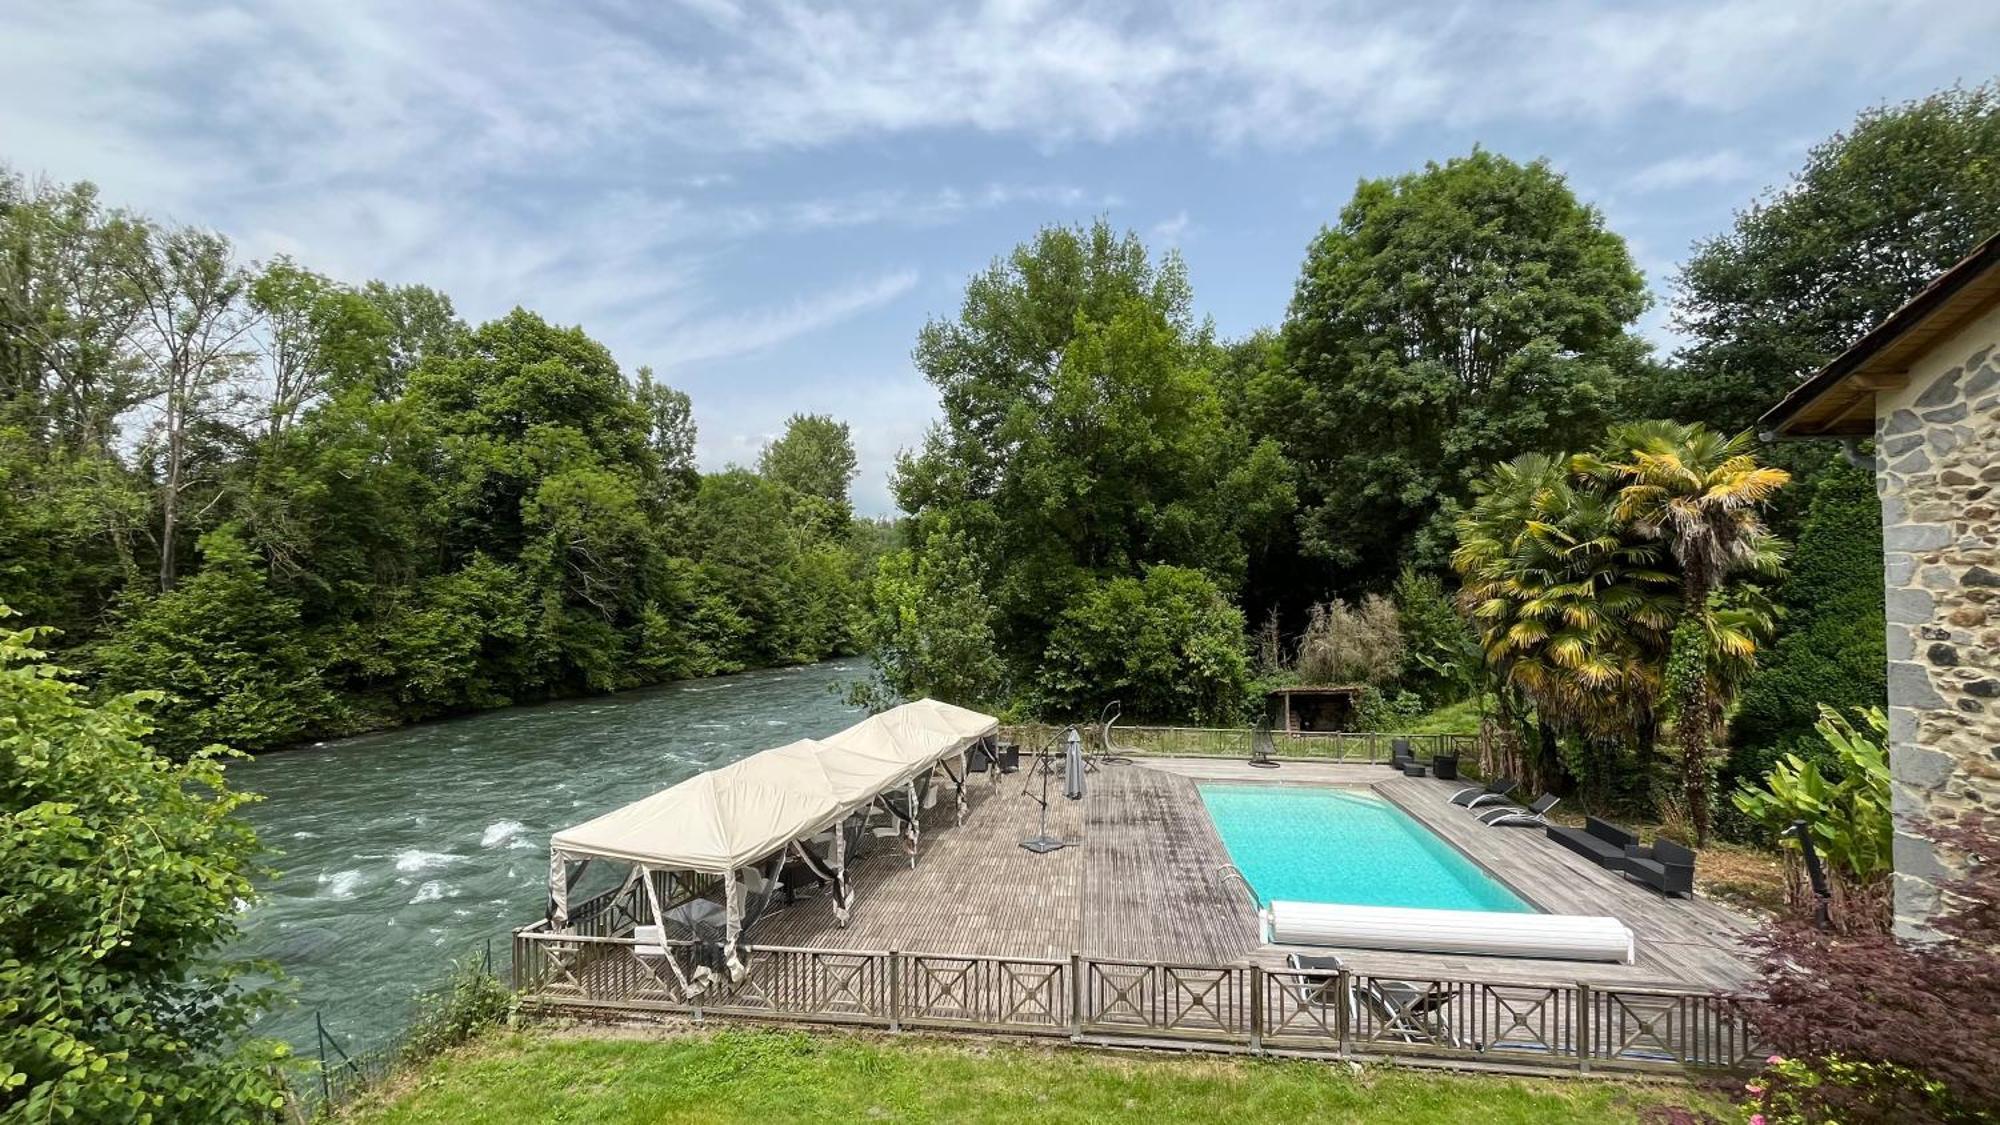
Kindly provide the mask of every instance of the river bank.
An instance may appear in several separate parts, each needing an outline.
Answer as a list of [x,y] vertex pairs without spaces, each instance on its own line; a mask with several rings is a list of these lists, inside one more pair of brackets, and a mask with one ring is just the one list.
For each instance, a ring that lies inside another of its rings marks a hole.
[[[315,1011],[349,1050],[365,1048],[402,1026],[412,992],[441,974],[452,956],[484,953],[485,943],[543,910],[547,838],[554,831],[728,761],[787,740],[829,734],[855,720],[843,689],[866,671],[865,661],[851,659],[672,683],[623,693],[481,712],[259,757],[227,767],[232,785],[263,798],[247,810],[280,871],[242,920],[241,954],[274,960],[288,978],[295,1003],[265,1018],[256,1029],[312,1049]],[[494,957],[505,959],[507,943],[495,940]]]

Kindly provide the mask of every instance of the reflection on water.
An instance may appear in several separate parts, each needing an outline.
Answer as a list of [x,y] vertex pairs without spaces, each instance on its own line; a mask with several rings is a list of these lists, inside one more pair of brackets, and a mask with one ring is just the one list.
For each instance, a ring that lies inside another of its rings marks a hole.
[[544,907],[549,834],[744,754],[803,737],[824,737],[856,720],[837,691],[864,671],[859,661],[838,661],[672,685],[574,702],[517,708],[265,756],[228,768],[233,785],[265,797],[248,811],[281,872],[244,919],[243,954],[277,960],[293,983],[297,1004],[268,1016],[259,1031],[288,1038],[310,1050],[315,1009],[350,1050],[367,1046],[407,1020],[410,994],[440,976],[450,958],[492,944],[497,968],[505,964],[508,928],[538,916]]

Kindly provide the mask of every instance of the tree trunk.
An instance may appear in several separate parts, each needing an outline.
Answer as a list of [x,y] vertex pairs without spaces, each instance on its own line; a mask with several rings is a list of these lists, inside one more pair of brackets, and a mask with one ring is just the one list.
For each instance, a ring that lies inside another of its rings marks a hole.
[[176,551],[178,500],[181,488],[183,432],[182,419],[183,412],[178,403],[178,391],[170,389],[165,421],[167,438],[166,477],[161,499],[162,531],[160,542],[159,582],[161,594],[170,593],[177,578]]
[[[1706,651],[1698,654],[1699,666],[1696,674],[1683,674],[1677,693],[1677,735],[1681,746],[1683,797],[1695,834],[1695,847],[1703,847],[1707,843],[1711,825],[1707,769],[1709,736],[1713,725],[1714,700],[1709,679]],[[1706,616],[1709,589],[1699,575],[1690,573],[1684,577],[1684,612]]]

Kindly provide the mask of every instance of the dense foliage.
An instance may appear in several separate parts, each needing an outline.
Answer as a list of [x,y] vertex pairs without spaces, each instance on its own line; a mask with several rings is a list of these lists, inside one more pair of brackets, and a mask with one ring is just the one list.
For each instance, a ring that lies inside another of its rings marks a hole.
[[1883,670],[1885,665],[1884,592],[1880,574],[1882,546],[1880,504],[1869,471],[1839,462],[1817,474],[1812,499],[1782,586],[1783,631],[1746,685],[1730,726],[1734,750],[1725,784],[1758,778],[1786,752],[1822,758],[1825,744],[1816,736],[1819,704],[1842,709],[1886,706]]
[[1792,180],[1739,213],[1731,231],[1699,243],[1680,272],[1674,322],[1693,342],[1677,357],[1678,377],[1653,383],[1646,410],[1730,430],[1749,427],[1802,377],[1826,362],[1991,234],[2000,211],[2000,85],[1948,90],[1911,103],[1867,110],[1849,129],[1815,145]]
[[1302,508],[1297,530],[1303,551],[1330,562],[1342,588],[1382,588],[1406,562],[1440,568],[1452,544],[1451,512],[1474,478],[1494,462],[1531,450],[1573,447],[1602,428],[1624,383],[1643,371],[1644,346],[1629,328],[1646,305],[1644,284],[1622,239],[1544,162],[1523,164],[1477,149],[1470,155],[1400,177],[1362,182],[1338,219],[1310,244],[1274,364],[1253,376],[1243,395],[1261,431],[1274,435],[1297,470]]
[[[1224,415],[1213,370],[1218,352],[1195,321],[1185,271],[1175,255],[1155,263],[1135,236],[1117,234],[1102,222],[1087,228],[1050,227],[969,282],[959,316],[926,325],[915,349],[917,367],[939,390],[944,414],[919,451],[900,460],[893,480],[898,501],[912,516],[916,549],[923,552],[945,520],[973,551],[1004,669],[1005,693],[1062,707],[1096,707],[1124,692],[1129,712],[1156,719],[1218,713],[1241,703],[1244,673],[1241,614],[1221,601],[1241,588],[1250,544],[1272,531],[1290,511],[1291,491],[1282,457],[1272,441],[1255,442]],[[1143,701],[1121,685],[1158,672],[1167,678],[1144,686]]]
[[218,957],[235,932],[239,904],[253,897],[258,841],[235,811],[247,798],[225,787],[221,758],[207,751],[177,764],[147,748],[149,693],[124,694],[92,707],[68,671],[46,663],[30,630],[0,632],[0,1119],[27,1121],[269,1121],[281,1103],[283,1048],[240,1038],[249,1020],[264,1004],[262,993],[239,985],[240,967]]
[[1546,787],[1560,787],[1564,775],[1624,773],[1618,761],[1558,764],[1553,738],[1568,733],[1589,756],[1637,754],[1640,771],[1647,770],[1662,718],[1671,713],[1682,748],[1678,797],[1698,839],[1707,833],[1712,739],[1718,720],[1770,629],[1769,613],[1755,588],[1731,586],[1739,578],[1776,575],[1783,551],[1761,524],[1761,510],[1786,480],[1785,473],[1757,464],[1744,435],[1730,440],[1699,426],[1646,423],[1613,426],[1595,452],[1572,457],[1528,454],[1501,465],[1475,487],[1475,500],[1459,520],[1454,564],[1464,580],[1462,595],[1509,717],[1535,714],[1540,754],[1522,769]]
[[1969,874],[1941,888],[1957,908],[1937,921],[1931,940],[1911,941],[1877,931],[1850,936],[1816,930],[1802,921],[1784,921],[1763,935],[1762,979],[1741,1000],[1763,1039],[1779,1053],[1749,1095],[1775,1121],[1877,1123],[1922,1121],[1965,1122],[1990,1121],[2000,1114],[2000,841],[1986,820],[1971,820],[1932,832],[1947,852],[1972,861]]
[[[1885,744],[1886,720],[1880,708],[1862,712],[1863,732],[1837,710],[1822,704],[1817,731],[1826,748],[1812,760],[1790,753],[1773,765],[1760,783],[1740,788],[1730,796],[1737,809],[1785,849],[1793,910],[1802,918],[1814,914],[1813,889],[1802,879],[1802,843],[1787,830],[1803,823],[1827,878],[1829,921],[1845,933],[1887,930],[1891,920],[1889,881],[1894,867],[1890,769]],[[1823,772],[1817,759],[1829,759],[1832,769]]]
[[522,309],[475,329],[460,323],[445,296],[421,287],[345,286],[284,259],[243,267],[221,237],[102,208],[90,186],[33,185],[0,175],[0,595],[74,653],[105,691],[162,690],[157,743],[185,756],[211,740],[251,750],[444,713],[851,652],[877,532],[852,520],[848,492],[856,458],[847,426],[822,416],[796,416],[752,472],[698,473],[689,400],[641,368],[633,379],[582,329],[557,327]]

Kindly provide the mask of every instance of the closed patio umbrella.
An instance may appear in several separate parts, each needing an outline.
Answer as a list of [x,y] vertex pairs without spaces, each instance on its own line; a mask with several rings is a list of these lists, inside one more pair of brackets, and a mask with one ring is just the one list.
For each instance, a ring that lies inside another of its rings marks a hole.
[[1073,727],[1068,731],[1065,767],[1065,778],[1063,796],[1072,801],[1082,799],[1085,794],[1085,765],[1079,732]]

